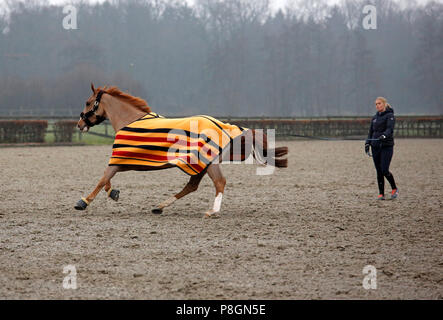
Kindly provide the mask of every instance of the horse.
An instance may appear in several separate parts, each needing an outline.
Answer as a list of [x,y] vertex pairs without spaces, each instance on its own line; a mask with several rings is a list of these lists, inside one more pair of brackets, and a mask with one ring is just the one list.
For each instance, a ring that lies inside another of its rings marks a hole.
[[[215,185],[215,199],[212,208],[205,212],[204,217],[214,217],[220,211],[226,180],[222,173],[219,165],[223,159],[233,161],[243,161],[251,155],[260,165],[269,165],[279,168],[287,168],[287,159],[282,157],[288,153],[288,147],[268,148],[267,136],[260,130],[250,129],[224,123],[209,116],[196,116],[188,118],[169,119],[152,112],[145,100],[122,91],[117,87],[97,88],[91,83],[92,94],[87,100],[83,111],[77,124],[78,129],[85,133],[92,127],[108,119],[113,127],[116,134],[113,146],[113,152],[109,163],[94,190],[87,197],[81,197],[74,208],[78,210],[85,210],[103,188],[112,200],[119,201],[120,191],[111,187],[111,180],[116,173],[132,170],[141,171],[159,170],[177,167],[181,169],[190,176],[190,180],[181,191],[154,207],[151,211],[155,214],[161,214],[165,208],[169,206],[177,200],[198,189],[199,184],[206,172]],[[189,125],[191,120],[206,127],[211,134],[193,132],[195,128],[183,128]],[[171,150],[171,143],[179,147]],[[176,124],[182,128],[172,128]]]

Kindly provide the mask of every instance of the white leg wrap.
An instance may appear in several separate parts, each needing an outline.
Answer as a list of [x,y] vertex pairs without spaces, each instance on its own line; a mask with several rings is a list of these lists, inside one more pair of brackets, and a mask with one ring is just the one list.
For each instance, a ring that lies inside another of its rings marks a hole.
[[163,202],[157,207],[162,208],[169,206],[170,205],[178,199],[174,196],[173,196],[169,198]]
[[214,201],[213,212],[214,213],[219,212],[221,207],[223,193],[219,193],[216,197]]
[[217,194],[216,199],[215,197],[213,208],[209,210],[206,212],[204,217],[207,218],[211,217],[213,214],[219,212],[221,207],[223,193],[219,192],[221,193]]

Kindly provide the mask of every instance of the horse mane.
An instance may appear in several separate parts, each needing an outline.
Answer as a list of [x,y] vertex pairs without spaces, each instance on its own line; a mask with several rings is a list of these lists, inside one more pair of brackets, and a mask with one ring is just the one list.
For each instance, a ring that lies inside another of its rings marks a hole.
[[108,88],[104,87],[105,88],[100,88],[97,90],[102,90],[106,93],[117,98],[126,102],[138,108],[143,111],[147,112],[151,112],[151,109],[148,104],[144,99],[130,95],[129,93],[123,92],[117,87],[116,86],[112,86]]

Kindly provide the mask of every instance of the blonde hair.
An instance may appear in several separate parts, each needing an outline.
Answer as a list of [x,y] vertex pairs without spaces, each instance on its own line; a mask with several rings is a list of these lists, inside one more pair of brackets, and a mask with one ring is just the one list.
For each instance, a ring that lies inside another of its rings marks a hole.
[[391,108],[391,107],[386,98],[382,97],[377,97],[376,100],[381,100],[385,105],[387,107]]

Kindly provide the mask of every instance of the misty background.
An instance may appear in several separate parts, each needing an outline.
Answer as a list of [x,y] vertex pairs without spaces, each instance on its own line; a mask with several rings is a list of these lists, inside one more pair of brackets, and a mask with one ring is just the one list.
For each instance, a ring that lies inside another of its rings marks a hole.
[[[284,117],[370,115],[375,114],[374,101],[377,96],[385,96],[398,114],[443,114],[443,4],[438,2],[423,4],[408,0],[402,4],[389,0],[362,1],[358,0],[344,0],[335,5],[319,0],[293,1],[282,10],[274,10],[268,0],[196,0],[192,6],[185,1],[139,0],[131,1],[120,0],[95,4],[76,2],[78,30],[63,29],[63,5],[51,5],[43,1],[20,2],[4,0],[0,18],[0,116],[41,115],[78,116],[90,94],[90,81],[97,86],[116,85],[132,94],[145,98],[154,111],[164,115],[209,114],[215,116],[269,116]],[[362,26],[363,6],[371,3],[377,7],[377,30],[365,30]]]

